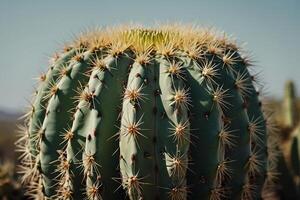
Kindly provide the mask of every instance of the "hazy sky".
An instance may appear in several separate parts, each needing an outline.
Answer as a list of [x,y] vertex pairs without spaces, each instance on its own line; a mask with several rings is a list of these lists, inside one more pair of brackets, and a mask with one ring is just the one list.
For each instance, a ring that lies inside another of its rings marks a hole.
[[286,79],[292,79],[297,82],[299,96],[300,90],[300,5],[299,0],[220,0],[189,0],[164,0],[151,0],[146,1],[140,0],[124,0],[120,1],[114,0],[106,1],[84,0],[51,0],[47,1],[37,0],[0,0],[0,108],[20,110],[25,106],[34,87],[34,77],[46,70],[49,56],[61,46],[62,42],[68,40],[75,34],[88,27],[119,24],[125,22],[137,22],[141,24],[151,25],[157,22],[191,22],[206,26],[213,26],[235,36],[240,43],[248,43],[244,48],[252,52],[258,65],[257,70],[262,71],[261,75],[265,81],[270,95],[278,96],[282,95],[283,85]]

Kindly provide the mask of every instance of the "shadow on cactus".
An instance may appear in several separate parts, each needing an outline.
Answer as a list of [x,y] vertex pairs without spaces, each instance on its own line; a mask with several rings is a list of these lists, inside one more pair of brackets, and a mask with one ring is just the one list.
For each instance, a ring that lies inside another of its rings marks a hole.
[[40,75],[40,82],[25,125],[23,138],[20,142],[24,151],[23,164],[24,172],[23,181],[28,184],[32,196],[37,198],[64,199],[125,199],[138,200],[169,199],[173,200],[196,199],[259,199],[264,186],[269,187],[275,174],[276,155],[273,150],[276,146],[272,136],[272,123],[262,106],[260,94],[257,89],[256,77],[248,73],[252,63],[247,57],[243,57],[237,45],[225,37],[208,30],[183,26],[163,26],[156,29],[150,29],[135,27],[124,27],[94,31],[81,35],[73,42],[65,46],[63,53],[56,53],[46,74]]

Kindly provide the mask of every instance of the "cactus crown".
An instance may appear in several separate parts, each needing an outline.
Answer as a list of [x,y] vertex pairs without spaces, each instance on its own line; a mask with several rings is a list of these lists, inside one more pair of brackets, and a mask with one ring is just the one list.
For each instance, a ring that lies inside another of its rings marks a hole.
[[131,200],[144,199],[169,199],[174,200],[197,199],[257,199],[265,182],[270,182],[274,172],[275,155],[271,153],[276,145],[271,139],[272,129],[266,129],[271,123],[269,117],[263,111],[259,94],[248,68],[252,63],[246,58],[242,57],[234,42],[209,30],[183,26],[164,26],[154,29],[124,27],[95,31],[81,35],[75,41],[64,48],[64,52],[55,56],[47,73],[40,78],[41,82],[24,128],[25,136],[18,142],[23,152],[24,181],[28,181],[34,197],[72,199],[124,199],[124,192]]
[[179,34],[174,32],[169,31],[145,29],[131,29],[122,33],[126,39],[132,43],[135,48],[139,45],[143,45],[145,49],[146,48],[149,46],[154,46],[154,48],[157,44],[161,44],[165,41],[169,41],[171,37],[179,37]]
[[237,50],[236,44],[228,37],[224,33],[223,35],[211,29],[205,29],[192,26],[170,25],[162,26],[155,29],[143,28],[140,27],[136,28],[129,26],[123,26],[119,27],[96,30],[87,33],[83,33],[76,39],[75,44],[77,46],[81,44],[87,44],[92,47],[106,47],[111,44],[111,48],[118,48],[119,51],[122,51],[129,47],[141,53],[147,50],[151,47],[154,50],[158,51],[162,48],[168,46],[171,50],[180,49],[186,50],[204,47],[201,45],[206,45],[211,48],[215,47],[228,46]]

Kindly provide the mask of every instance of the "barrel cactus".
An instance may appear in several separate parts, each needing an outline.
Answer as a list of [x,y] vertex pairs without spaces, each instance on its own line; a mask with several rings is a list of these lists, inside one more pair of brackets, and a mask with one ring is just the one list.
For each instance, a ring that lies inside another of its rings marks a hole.
[[258,199],[264,186],[271,182],[276,173],[274,165],[276,158],[274,151],[273,129],[269,116],[263,109],[255,78],[248,70],[253,63],[247,57],[243,57],[239,48],[233,41],[222,35],[210,30],[193,27],[173,25],[154,28],[130,27],[109,28],[93,31],[83,34],[65,46],[63,52],[55,54],[47,72],[39,77],[40,83],[35,93],[30,111],[26,116],[25,133],[18,143],[24,152],[21,166],[24,180],[34,198],[47,199],[121,199],[142,200],[167,199],[174,200],[197,199]]

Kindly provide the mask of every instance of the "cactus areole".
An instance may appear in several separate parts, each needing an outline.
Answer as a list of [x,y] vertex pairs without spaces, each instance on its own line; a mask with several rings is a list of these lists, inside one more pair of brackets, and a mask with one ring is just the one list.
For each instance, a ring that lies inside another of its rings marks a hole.
[[239,49],[234,42],[209,30],[185,26],[160,26],[155,29],[129,27],[109,28],[83,34],[65,47],[62,53],[56,53],[46,74],[40,75],[40,82],[26,120],[25,133],[18,144],[24,152],[22,160],[23,178],[28,187],[28,193],[39,199],[68,199],[115,200],[124,199],[137,200],[234,199],[259,199],[263,187],[272,177],[274,156],[270,153],[273,146],[269,141],[268,119],[263,110],[255,82],[256,78],[247,71],[252,64],[247,57],[243,57]]

